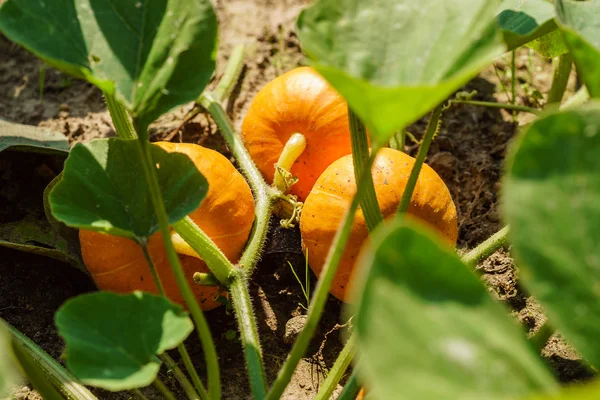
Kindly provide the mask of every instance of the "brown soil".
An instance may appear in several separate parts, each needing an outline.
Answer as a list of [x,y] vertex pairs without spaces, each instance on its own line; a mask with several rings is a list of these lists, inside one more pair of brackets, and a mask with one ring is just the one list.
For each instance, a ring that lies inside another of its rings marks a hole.
[[[499,181],[506,146],[519,127],[505,111],[460,105],[444,112],[443,128],[431,148],[427,161],[447,183],[459,210],[460,229],[459,248],[463,250],[474,246],[502,227],[498,210]],[[38,73],[43,64],[28,53],[0,37],[0,118],[20,123],[51,127],[62,132],[73,142],[114,135],[114,130],[100,92],[90,84],[72,79],[52,69],[47,69],[42,101],[39,96]],[[216,2],[221,28],[218,75],[223,69],[229,49],[239,43],[247,43],[249,51],[243,75],[230,100],[228,110],[238,127],[253,96],[267,81],[301,63],[303,59],[294,32],[294,21],[305,0],[220,0]],[[19,329],[58,360],[64,346],[53,325],[53,314],[67,298],[96,289],[85,274],[67,265],[46,258],[0,248],[0,316]],[[286,261],[291,261],[296,271],[304,271],[305,265],[300,249],[298,230],[282,230],[274,223],[264,256],[250,285],[257,314],[268,378],[273,379],[290,349],[283,339],[287,320],[304,312],[298,303],[307,303]],[[18,220],[28,213],[43,215],[40,200],[44,186],[60,168],[61,161],[47,156],[25,157],[6,152],[0,155],[0,223]],[[307,356],[302,361],[283,399],[313,399],[327,369],[331,367],[342,346],[344,328],[340,329],[340,303],[331,297],[322,321]],[[506,304],[529,332],[535,331],[545,319],[540,308],[519,286],[517,272],[508,252],[502,249],[478,267],[491,292]],[[227,339],[226,332],[237,329],[233,314],[223,307],[207,314],[220,356],[225,399],[247,399],[249,391],[239,338]],[[518,102],[535,106],[533,85],[546,94],[551,78],[549,63],[521,50],[518,56],[518,81],[531,87],[519,85]],[[553,337],[542,352],[562,382],[573,382],[589,378],[593,374],[559,337]],[[185,126],[172,140],[200,143],[228,154],[214,124],[201,113]],[[478,91],[477,99],[507,101],[494,69],[490,67],[464,89]],[[192,104],[188,104],[164,116],[151,127],[152,140],[163,140],[179,125]],[[203,358],[199,341],[194,336],[188,340],[188,347],[196,365],[202,370]],[[38,399],[35,393],[24,386],[14,394],[17,399]],[[422,135],[426,122],[424,118],[409,129],[418,139]],[[101,399],[127,399],[128,395],[96,391]],[[503,80],[508,64],[498,59],[498,73]],[[407,150],[413,154],[418,146],[408,141]],[[149,387],[145,392],[149,398],[158,398]],[[526,115],[518,115],[522,124],[528,120]],[[164,370],[163,379],[170,381],[170,375]]]

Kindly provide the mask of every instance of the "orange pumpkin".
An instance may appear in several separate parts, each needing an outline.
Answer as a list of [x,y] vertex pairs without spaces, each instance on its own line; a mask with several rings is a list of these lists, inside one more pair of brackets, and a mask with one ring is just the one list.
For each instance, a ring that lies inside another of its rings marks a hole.
[[[226,157],[215,151],[194,144],[160,142],[154,143],[167,151],[186,154],[208,181],[209,187],[207,195],[199,207],[188,216],[212,239],[230,261],[235,262],[239,259],[247,241],[254,219],[254,202],[251,191],[247,183]],[[86,266],[99,289],[123,293],[139,290],[154,293],[158,292],[142,251],[138,244],[129,239],[81,229],[79,235],[83,259]],[[179,254],[183,269],[203,310],[213,309],[220,304],[215,300],[220,291],[217,287],[193,285],[193,272],[209,272],[208,267],[188,245],[172,231],[176,249]],[[149,239],[148,248],[168,298],[184,306],[184,300],[180,293],[166,257],[165,249],[160,234],[156,233]]]
[[[346,155],[330,165],[319,178],[304,204],[300,224],[303,249],[308,252],[309,265],[315,274],[319,277],[338,227],[356,192],[356,186],[351,155]],[[436,229],[449,242],[455,246],[458,233],[456,209],[448,189],[436,172],[427,165],[423,165],[408,210],[408,215],[415,217]],[[414,159],[402,152],[384,147],[378,153],[372,168],[372,175],[378,202],[384,218],[394,217],[414,163]],[[355,215],[349,238],[330,292],[339,300],[347,301],[347,290],[358,254],[369,234],[362,211],[359,209]]]
[[351,153],[351,145],[346,101],[311,67],[299,67],[280,76],[261,89],[252,102],[242,124],[242,135],[246,146],[252,158],[267,181],[273,183],[275,170],[274,166],[290,136],[295,133],[301,133],[306,137],[307,147],[291,168],[291,173],[300,180],[290,189],[290,193],[297,195],[300,200],[304,200],[323,171],[333,162],[343,156]]

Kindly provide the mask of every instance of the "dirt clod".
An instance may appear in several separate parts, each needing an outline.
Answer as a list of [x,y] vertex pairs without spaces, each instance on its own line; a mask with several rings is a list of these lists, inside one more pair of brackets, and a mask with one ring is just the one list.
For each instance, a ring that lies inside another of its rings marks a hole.
[[306,315],[301,315],[299,316],[293,317],[286,322],[285,328],[285,332],[283,336],[284,342],[289,345],[293,345],[293,344],[300,333],[303,330],[306,323],[307,317]]

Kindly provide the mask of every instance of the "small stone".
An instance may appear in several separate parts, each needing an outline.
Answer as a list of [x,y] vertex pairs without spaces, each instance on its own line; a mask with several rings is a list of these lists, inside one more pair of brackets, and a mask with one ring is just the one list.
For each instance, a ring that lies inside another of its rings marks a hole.
[[304,327],[306,323],[307,317],[306,315],[301,315],[292,318],[288,320],[285,327],[285,331],[283,339],[284,343],[288,345],[293,345],[297,337]]
[[61,103],[59,107],[60,112],[61,111],[64,111],[68,112],[70,109],[69,105],[65,103]]

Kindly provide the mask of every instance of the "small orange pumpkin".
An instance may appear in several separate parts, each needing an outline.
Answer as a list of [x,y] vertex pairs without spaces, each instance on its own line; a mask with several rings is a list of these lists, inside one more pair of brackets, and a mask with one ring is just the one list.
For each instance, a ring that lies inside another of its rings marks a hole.
[[[225,156],[215,151],[194,144],[158,142],[156,144],[166,151],[186,154],[208,181],[209,186],[208,193],[198,209],[189,214],[190,218],[212,239],[230,261],[234,262],[238,260],[244,248],[254,221],[254,202],[251,191],[246,181]],[[83,259],[86,266],[99,289],[123,293],[139,290],[154,293],[158,292],[142,251],[138,244],[129,239],[81,229],[79,235]],[[194,272],[209,272],[208,267],[187,244],[180,239],[174,241],[185,274],[203,310],[211,310],[221,304],[215,300],[219,292],[218,287],[195,285],[192,278]],[[169,265],[160,233],[156,233],[149,239],[148,248],[168,298],[182,305],[185,305]],[[178,237],[173,231],[172,236]]]
[[[352,160],[352,155],[347,155],[332,163],[319,178],[304,204],[300,224],[303,250],[308,252],[309,265],[315,274],[319,277],[338,227],[356,192],[356,185]],[[435,228],[449,242],[455,245],[458,233],[456,209],[448,189],[436,172],[427,165],[423,165],[408,210],[408,215],[413,216]],[[378,153],[372,168],[373,181],[379,205],[385,219],[394,216],[411,172],[415,159],[402,152],[384,147]],[[340,300],[347,301],[347,290],[359,251],[369,234],[362,211],[359,209],[356,213],[349,238],[334,281],[330,293]]]
[[306,149],[293,165],[290,172],[300,180],[290,189],[290,193],[297,195],[300,200],[304,200],[323,171],[333,162],[343,156],[351,153],[351,146],[347,106],[345,100],[311,67],[298,67],[276,78],[261,89],[252,102],[242,124],[241,130],[245,145],[254,161],[269,184],[273,182],[275,170],[274,166],[290,136],[295,133],[300,133],[305,136],[307,144]]

